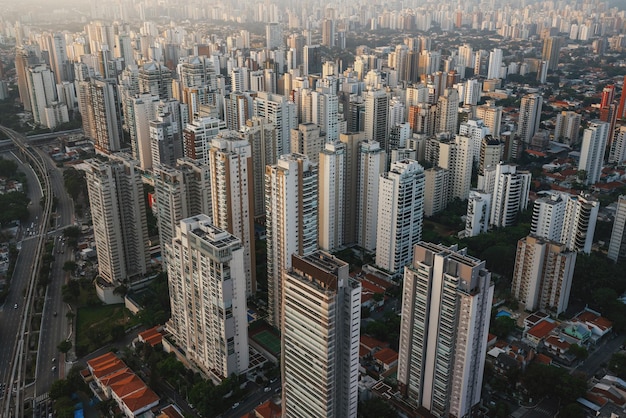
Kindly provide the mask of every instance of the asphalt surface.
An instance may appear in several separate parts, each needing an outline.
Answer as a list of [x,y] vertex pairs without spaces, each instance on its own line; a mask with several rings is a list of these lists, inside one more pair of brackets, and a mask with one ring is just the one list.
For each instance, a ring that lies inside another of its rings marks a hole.
[[18,162],[20,170],[26,174],[28,185],[28,193],[31,203],[28,208],[29,214],[29,220],[23,223],[21,228],[18,232],[17,238],[18,244],[21,240],[21,250],[18,256],[9,292],[4,304],[0,306],[0,364],[0,384],[5,383],[8,391],[12,382],[8,382],[11,370],[13,350],[19,335],[19,329],[24,307],[25,290],[30,279],[35,259],[31,256],[36,252],[37,244],[37,237],[26,232],[27,228],[38,230],[39,226],[37,222],[42,213],[40,202],[42,196],[41,189],[35,174],[28,164],[24,164],[11,153],[3,153],[3,158],[11,158]]
[[62,171],[56,167],[53,161],[46,155],[44,159],[47,167],[53,194],[57,199],[56,214],[53,218],[56,224],[49,235],[55,242],[53,253],[54,259],[51,271],[51,280],[46,292],[40,333],[35,388],[35,396],[46,393],[54,381],[65,376],[65,363],[63,354],[58,352],[57,345],[68,337],[71,331],[66,315],[68,308],[62,301],[62,287],[65,283],[65,273],[63,269],[64,262],[74,260],[73,252],[61,238],[63,234],[63,229],[73,223],[73,202],[64,188]]
[[222,418],[238,418],[251,411],[258,406],[274,396],[280,396],[280,392],[281,384],[280,380],[278,380],[266,386],[270,389],[267,392],[263,389],[254,392],[247,397],[240,401],[238,406],[222,414]]

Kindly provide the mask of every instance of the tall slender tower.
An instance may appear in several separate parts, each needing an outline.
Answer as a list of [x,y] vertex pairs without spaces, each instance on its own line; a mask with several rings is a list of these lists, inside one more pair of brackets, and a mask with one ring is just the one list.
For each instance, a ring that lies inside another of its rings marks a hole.
[[387,159],[385,151],[381,148],[379,142],[373,141],[364,141],[360,143],[359,148],[358,177],[358,194],[356,206],[357,212],[356,219],[357,223],[356,225],[357,241],[360,246],[369,251],[374,251],[376,247],[377,237],[378,213],[380,176],[384,173]]
[[236,132],[228,131],[212,140],[209,152],[209,165],[211,174],[213,221],[214,225],[234,235],[241,240],[244,250],[244,266],[246,281],[246,294],[251,297],[256,291],[256,273],[253,204],[253,164],[250,145],[248,141],[237,136]]
[[375,90],[370,90],[365,93],[365,140],[369,141],[372,140],[379,142],[382,149],[389,154],[387,135],[388,137],[388,110],[389,98],[386,91],[379,89]]
[[528,144],[539,128],[541,112],[543,100],[542,96],[535,94],[530,94],[522,97],[520,108],[518,126],[518,130],[517,132],[523,142]]
[[318,239],[318,167],[303,154],[287,154],[281,156],[275,165],[266,166],[265,179],[266,219],[267,241],[267,267],[269,310],[269,321],[275,326],[279,327],[282,313],[283,281],[283,275],[291,266],[291,254],[307,255],[317,250]]
[[146,273],[149,262],[148,231],[140,171],[136,161],[125,154],[111,155],[110,161],[104,162],[94,159],[86,161],[86,176],[97,252],[99,275],[104,281],[112,285],[118,285],[138,277]]
[[199,214],[193,217],[181,220],[176,230],[171,259],[168,265],[168,281],[170,289],[171,318],[168,322],[167,327],[177,345],[183,350],[187,358],[202,369],[206,374],[215,380],[220,381],[234,374],[240,374],[248,370],[249,358],[246,312],[246,281],[244,267],[243,247],[239,239],[225,231],[214,226],[207,215]]
[[404,269],[404,284],[398,366],[398,380],[401,392],[414,404],[424,408],[436,417],[470,417],[480,401],[487,340],[494,287],[490,273],[485,267],[485,262],[467,255],[466,250],[458,250],[456,246],[448,247],[438,244],[421,242],[414,247],[412,263]]
[[600,180],[606,147],[608,140],[610,128],[610,124],[599,120],[594,120],[589,123],[589,127],[584,130],[579,164],[578,169],[586,171],[586,175],[585,184],[591,185],[596,183]]
[[611,236],[607,257],[615,262],[626,260],[626,195],[621,195],[618,200],[614,223]]
[[531,181],[531,174],[526,171],[518,171],[516,165],[498,164],[495,171],[495,184],[492,201],[491,210],[490,225],[497,227],[506,227],[514,225],[517,219],[517,214],[527,208]]
[[356,418],[358,401],[358,370],[361,284],[349,276],[349,264],[320,250],[306,256],[292,255],[291,270],[284,273],[284,307],[282,323],[282,355],[283,409],[285,416],[298,417]]
[[390,171],[380,176],[379,185],[378,216],[376,250],[376,265],[395,274],[400,274],[404,266],[410,262],[413,247],[421,238],[423,217],[425,180],[423,167],[416,161],[407,159],[392,163]]
[[548,69],[552,71],[556,70],[558,67],[559,55],[561,46],[563,42],[563,38],[558,36],[552,36],[544,39],[543,47],[542,52],[542,60],[548,62]]
[[340,142],[326,144],[324,149],[319,155],[319,248],[325,251],[335,251],[344,245],[344,235],[345,217],[350,215],[346,213],[345,199],[346,191],[346,145]]

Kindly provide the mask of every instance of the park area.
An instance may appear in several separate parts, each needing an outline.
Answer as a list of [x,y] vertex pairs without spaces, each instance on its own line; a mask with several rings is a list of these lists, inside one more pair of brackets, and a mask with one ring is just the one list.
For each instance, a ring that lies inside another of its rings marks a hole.
[[78,313],[76,319],[76,354],[80,357],[85,355],[103,346],[103,345],[121,338],[125,335],[125,330],[135,325],[139,321],[121,304],[115,305],[87,306],[78,309]]

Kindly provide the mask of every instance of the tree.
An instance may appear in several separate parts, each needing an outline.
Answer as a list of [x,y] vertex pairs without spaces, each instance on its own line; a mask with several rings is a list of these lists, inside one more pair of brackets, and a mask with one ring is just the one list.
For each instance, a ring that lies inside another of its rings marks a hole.
[[65,379],[61,379],[54,382],[52,384],[49,391],[49,397],[54,400],[59,399],[64,396],[71,396],[72,392],[69,382]]
[[569,349],[568,351],[576,357],[577,359],[582,360],[586,359],[588,356],[588,350],[584,347],[580,346],[576,344],[572,344]]
[[72,344],[71,341],[67,340],[64,340],[57,345],[58,350],[63,353],[66,354],[72,348]]
[[499,337],[500,338],[506,338],[515,328],[515,320],[507,316],[502,316],[495,318],[491,323],[491,328],[490,332]]
[[572,403],[568,404],[560,411],[559,416],[571,418],[585,418],[586,416],[585,412],[584,411],[580,406],[579,404],[575,403]]
[[77,263],[71,260],[69,260],[65,262],[63,266],[63,271],[68,272],[74,272],[77,267]]
[[373,418],[388,417],[392,417],[396,416],[395,410],[386,402],[381,399],[377,398],[373,398],[360,403],[358,410],[358,414],[360,418]]
[[622,378],[626,378],[626,354],[622,353],[614,353],[611,358],[608,365],[609,370],[616,374]]
[[125,329],[123,325],[116,325],[112,327],[110,332],[112,337],[113,341],[116,341],[122,339],[125,335],[126,334]]

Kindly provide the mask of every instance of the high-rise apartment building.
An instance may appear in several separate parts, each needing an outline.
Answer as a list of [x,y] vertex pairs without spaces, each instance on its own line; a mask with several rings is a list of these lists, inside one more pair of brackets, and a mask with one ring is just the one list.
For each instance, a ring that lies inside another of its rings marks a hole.
[[91,80],[79,82],[79,110],[82,117],[83,128],[85,135],[89,137],[94,141],[94,145],[97,152],[107,154],[121,150],[122,125],[121,104],[119,99],[117,86],[112,81],[94,78],[89,79]]
[[611,145],[608,159],[608,163],[615,163],[620,164],[626,160],[626,124],[621,124],[617,126],[613,134],[613,138],[611,142]]
[[226,129],[226,123],[220,119],[210,116],[198,116],[188,123],[183,131],[183,135],[184,153],[185,157],[198,161],[204,164],[209,164],[209,151],[212,139],[216,137],[221,131]]
[[487,79],[496,79],[501,78],[500,74],[500,70],[502,66],[502,59],[503,57],[502,50],[498,48],[494,48],[489,54],[489,62],[487,75]]
[[491,213],[491,206],[492,194],[479,190],[470,190],[467,209],[465,231],[465,237],[472,237],[487,232],[489,225],[489,221]]
[[318,166],[310,161],[304,154],[285,154],[280,157],[275,165],[267,165],[265,171],[266,226],[267,236],[267,276],[268,280],[269,320],[274,326],[279,326],[282,313],[283,281],[283,275],[291,266],[291,254],[307,255],[318,249]]
[[330,48],[335,47],[335,21],[332,19],[324,19],[321,24],[322,26],[322,44]]
[[436,126],[436,132],[448,132],[455,135],[458,131],[458,119],[459,97],[458,90],[453,88],[446,88],[437,101]]
[[131,142],[131,147],[133,158],[139,161],[142,170],[151,170],[153,165],[152,150],[150,132],[150,122],[156,119],[159,103],[159,96],[150,94],[143,94],[130,99],[132,104],[129,108],[130,112],[125,115],[125,123],[129,130]]
[[565,245],[530,235],[518,241],[515,265],[512,286],[512,295],[524,305],[525,309],[529,311],[542,310],[550,311],[557,315],[567,310],[576,258],[576,252],[569,251]]
[[437,161],[437,165],[442,168],[449,170],[448,199],[458,198],[464,200],[468,198],[471,184],[472,160],[472,152],[469,138],[457,134],[453,140],[443,141],[439,143],[439,151]]
[[345,245],[357,243],[358,214],[358,196],[363,196],[358,194],[360,185],[360,178],[359,174],[360,164],[360,149],[361,143],[364,139],[364,132],[358,132],[354,133],[344,133],[339,135],[339,139],[341,143],[345,144],[346,156],[345,185],[346,185],[344,206],[348,211],[353,207],[357,212],[356,216],[350,216],[346,215],[344,218],[344,234],[343,241]]
[[605,122],[598,120],[592,120],[584,131],[581,149],[578,169],[586,172],[585,184],[590,185],[597,183],[600,180],[606,147],[610,131],[610,123]]
[[523,142],[529,144],[532,138],[539,129],[543,98],[538,94],[530,94],[523,97],[521,100],[518,124],[518,129],[517,133]]
[[424,211],[425,216],[429,217],[442,211],[447,207],[449,195],[448,188],[450,179],[448,170],[435,166],[435,167],[425,170],[425,188]]
[[517,166],[505,164],[497,164],[495,172],[495,181],[491,206],[490,225],[494,227],[506,227],[514,225],[517,219],[517,216],[520,211],[526,210],[528,203],[528,198],[530,190],[531,178],[530,172],[517,170]]
[[271,50],[283,46],[282,28],[279,23],[273,23],[275,22],[266,24],[266,47]]
[[349,264],[323,251],[317,251],[305,256],[292,255],[291,269],[283,275],[284,288],[282,326],[282,353],[281,358],[283,390],[283,412],[286,417],[301,417],[356,418],[358,402],[359,335],[360,321],[361,284],[349,276]]
[[181,220],[172,243],[172,253],[168,268],[168,281],[170,290],[171,318],[168,322],[167,328],[177,346],[181,348],[188,360],[198,367],[215,381],[220,381],[234,374],[238,375],[246,371],[249,365],[249,354],[246,309],[246,281],[244,263],[243,247],[239,239],[212,224],[210,217],[203,213]]
[[29,92],[27,72],[29,67],[40,63],[35,47],[31,45],[25,45],[16,47],[15,69],[16,70],[18,90],[20,99],[25,111],[32,111]]
[[323,151],[326,138],[321,133],[319,126],[314,123],[300,123],[297,128],[291,130],[291,151],[294,153],[304,154],[313,162],[317,164],[319,163],[319,154]]
[[472,152],[473,162],[477,164],[480,160],[482,142],[485,137],[490,134],[488,126],[487,128],[481,119],[470,119],[461,123],[459,127],[458,134],[469,138]]
[[319,155],[319,234],[318,239],[320,249],[332,252],[344,246],[344,236],[345,218],[353,215],[346,213],[345,198],[347,189],[346,182],[346,144],[339,142],[327,143]]
[[485,262],[467,255],[466,251],[437,244],[421,242],[414,247],[412,263],[404,269],[404,278],[398,364],[398,381],[401,393],[412,403],[427,410],[435,417],[463,417],[472,416],[480,403],[487,339],[494,288],[490,273],[485,267]]
[[177,161],[176,166],[156,165],[153,171],[156,215],[163,260],[167,264],[172,241],[176,234],[176,228],[183,219],[200,214],[212,213],[211,184],[209,166],[187,158],[182,158]]
[[388,109],[389,99],[387,91],[380,89],[365,91],[365,122],[364,126],[365,130],[365,140],[369,141],[373,140],[378,142],[383,150],[388,154],[389,153],[387,136],[388,134]]
[[[479,177],[484,175],[486,168],[495,166],[502,161],[504,149],[504,144],[498,139],[490,135],[486,135],[482,140],[480,146],[478,170]],[[480,186],[480,178],[479,180],[479,188]]]
[[376,265],[394,274],[400,274],[405,265],[410,262],[414,245],[421,239],[424,207],[424,168],[415,160],[401,160],[391,164],[390,170],[379,177],[379,189],[376,252]]
[[483,120],[484,124],[489,130],[491,134],[494,138],[500,138],[501,128],[502,113],[503,109],[502,106],[496,106],[494,101],[488,100],[485,105],[481,105],[476,107],[476,118]]
[[110,156],[110,161],[104,162],[94,159],[86,161],[86,179],[93,224],[99,275],[106,283],[116,286],[134,279],[146,273],[149,263],[148,232],[141,174],[137,162],[124,153]]
[[611,260],[615,262],[626,260],[626,195],[621,195],[618,199],[614,222],[607,256]]
[[558,36],[553,36],[544,38],[542,53],[542,60],[548,62],[548,69],[552,71],[556,70],[558,67],[560,49],[563,42],[563,38]]
[[257,117],[253,117],[246,121],[245,127],[240,132],[240,136],[248,141],[252,147],[254,195],[254,215],[256,219],[262,218],[265,213],[265,167],[276,163],[277,133],[275,126],[263,118]]
[[290,131],[298,127],[297,118],[297,110],[295,104],[287,100],[285,96],[263,92],[259,92],[253,101],[253,115],[264,118],[268,123],[273,123],[276,129],[277,138],[276,143],[276,154],[275,159],[281,155],[290,153]]
[[47,65],[42,64],[29,67],[26,71],[28,94],[29,92],[29,101],[31,105],[31,110],[33,117],[33,121],[38,124],[45,126],[49,125],[46,115],[46,109],[56,103],[57,98],[54,75]]
[[140,67],[138,72],[139,92],[142,94],[150,94],[158,96],[159,99],[166,100],[172,98],[172,75],[170,70],[165,66],[159,63],[153,61],[147,63]]
[[209,166],[211,175],[212,219],[214,225],[234,235],[241,241],[244,251],[244,268],[246,280],[246,293],[249,297],[256,293],[256,273],[253,204],[253,179],[254,171],[251,151],[252,147],[246,139],[242,139],[233,131],[224,131],[211,141],[211,147],[209,151]]
[[377,240],[378,210],[380,179],[381,174],[385,171],[386,161],[387,160],[385,152],[377,141],[364,141],[359,143],[358,170],[358,193],[356,196],[356,226],[357,242],[359,246],[369,251],[375,251]]
[[557,114],[554,135],[554,140],[571,145],[578,142],[580,125],[581,125],[581,114],[571,111],[562,111],[561,113]]

